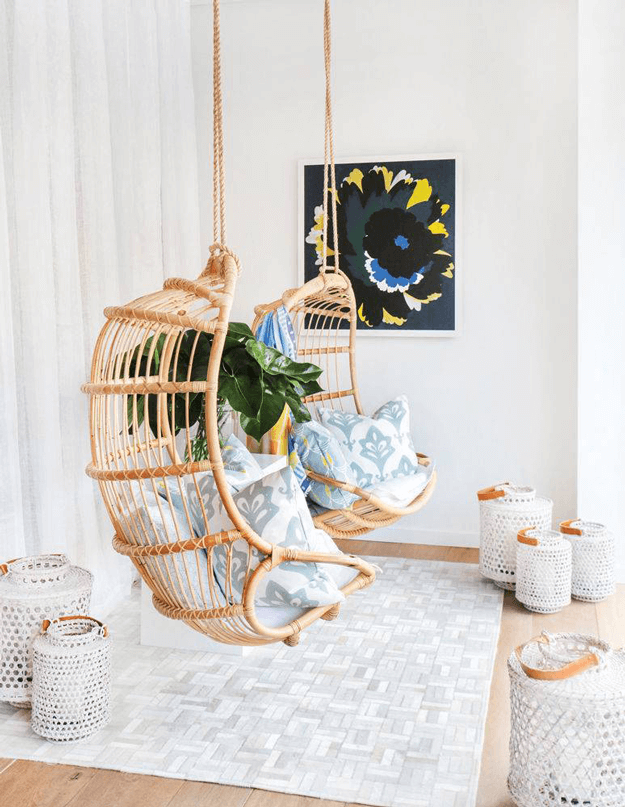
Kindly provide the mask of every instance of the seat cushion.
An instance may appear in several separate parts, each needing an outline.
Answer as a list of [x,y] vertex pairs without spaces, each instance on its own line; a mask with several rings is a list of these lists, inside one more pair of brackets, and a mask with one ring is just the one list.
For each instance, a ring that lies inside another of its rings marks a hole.
[[427,467],[419,466],[419,472],[407,476],[390,478],[367,487],[366,490],[379,498],[385,503],[394,507],[401,508],[408,506],[425,488],[430,480],[433,470],[433,464]]
[[405,427],[400,431],[401,423],[391,416],[395,405],[400,398],[381,407],[373,417],[369,417],[322,408],[318,409],[321,422],[337,437],[352,471],[360,487],[367,487],[390,478],[406,476],[418,473],[420,467],[414,451],[408,443]]
[[[304,423],[294,423],[292,429],[295,447],[303,465],[306,469],[339,481],[357,484],[357,481],[346,459],[338,439],[327,427],[314,421]],[[314,502],[328,509],[341,509],[349,507],[356,499],[355,495],[318,481],[311,480],[307,495]]]

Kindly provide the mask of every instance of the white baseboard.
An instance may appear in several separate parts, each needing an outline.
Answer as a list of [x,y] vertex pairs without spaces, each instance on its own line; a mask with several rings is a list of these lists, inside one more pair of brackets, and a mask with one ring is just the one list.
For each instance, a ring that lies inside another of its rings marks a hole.
[[372,540],[393,543],[420,544],[439,546],[474,547],[479,547],[479,532],[454,532],[418,529],[396,526],[392,526],[385,529],[380,529],[364,537],[363,540]]

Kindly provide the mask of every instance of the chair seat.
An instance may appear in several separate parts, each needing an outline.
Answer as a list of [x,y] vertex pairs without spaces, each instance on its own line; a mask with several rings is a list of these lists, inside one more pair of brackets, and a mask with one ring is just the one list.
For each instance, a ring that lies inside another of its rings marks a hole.
[[333,538],[350,538],[359,537],[375,529],[392,525],[403,516],[417,512],[429,501],[437,481],[437,475],[432,462],[417,473],[406,477],[387,480],[362,491],[375,497],[375,503],[365,498],[358,498],[349,509],[331,510],[309,503],[309,508],[315,525],[324,530]]
[[389,505],[400,508],[409,506],[427,485],[434,471],[434,463],[427,467],[420,466],[419,471],[415,474],[387,479],[363,488],[367,492],[371,493]]

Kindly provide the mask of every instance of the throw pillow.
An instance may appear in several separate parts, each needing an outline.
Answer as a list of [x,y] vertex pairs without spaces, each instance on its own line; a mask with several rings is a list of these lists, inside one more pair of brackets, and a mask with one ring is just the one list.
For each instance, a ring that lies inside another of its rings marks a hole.
[[386,479],[414,474],[419,471],[418,460],[413,450],[408,447],[405,436],[401,434],[394,422],[389,419],[389,403],[382,408],[382,417],[379,409],[374,418],[322,408],[318,409],[321,422],[337,437],[359,486],[367,487]]
[[[319,423],[312,421],[307,423],[293,424],[292,431],[296,450],[304,467],[309,470],[336,480],[356,484],[357,480],[350,468],[337,438],[329,429]],[[341,509],[350,507],[357,497],[336,487],[314,480],[309,480],[308,498],[327,509]]]

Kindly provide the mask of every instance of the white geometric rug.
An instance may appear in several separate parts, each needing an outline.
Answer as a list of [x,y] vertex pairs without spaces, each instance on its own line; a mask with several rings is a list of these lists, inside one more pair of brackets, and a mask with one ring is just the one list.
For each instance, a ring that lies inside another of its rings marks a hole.
[[238,657],[139,646],[138,598],[126,603],[111,614],[108,623],[114,642],[113,721],[99,734],[79,744],[63,746],[48,743],[30,732],[29,713],[0,703],[0,757],[31,759],[249,787],[387,807],[473,807],[475,802],[489,692],[501,616],[502,592],[482,579],[475,565],[376,557],[371,560],[384,568],[373,587],[349,598],[336,621],[315,623],[294,649],[279,644],[274,655]]

